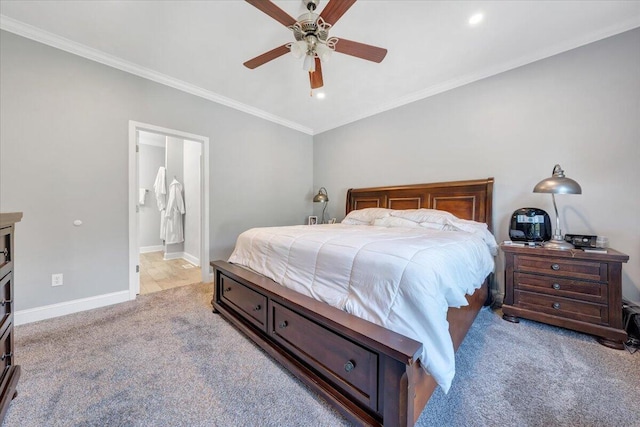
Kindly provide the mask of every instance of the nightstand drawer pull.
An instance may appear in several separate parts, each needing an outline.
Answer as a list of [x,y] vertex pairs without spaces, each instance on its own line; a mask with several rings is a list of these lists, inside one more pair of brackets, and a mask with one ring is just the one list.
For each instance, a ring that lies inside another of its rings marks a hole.
[[8,354],[6,353],[1,355],[3,356],[0,357],[0,361],[4,361],[7,358],[11,358],[12,356],[12,352],[8,353]]
[[560,307],[560,303],[556,303],[558,302],[554,303],[552,304],[554,305],[552,305],[554,309],[560,309],[561,305]]
[[233,289],[230,287],[228,287],[224,289],[224,292],[229,292]]
[[0,302],[0,306],[6,306],[4,305],[9,304],[13,301],[10,299],[8,300],[2,300],[4,301]]
[[256,304],[258,305],[254,306],[253,311],[260,311],[262,307],[261,306],[260,304]]
[[555,283],[552,285],[553,289],[558,290],[561,288],[560,284],[556,283]]
[[561,270],[560,269],[560,268],[559,264],[555,263],[551,265],[551,269],[555,271]]
[[278,326],[279,326],[279,328],[283,329],[287,327],[288,326],[288,322],[285,320],[283,321],[281,321]]
[[356,366],[354,361],[350,360],[344,365],[345,372],[351,372],[355,367]]

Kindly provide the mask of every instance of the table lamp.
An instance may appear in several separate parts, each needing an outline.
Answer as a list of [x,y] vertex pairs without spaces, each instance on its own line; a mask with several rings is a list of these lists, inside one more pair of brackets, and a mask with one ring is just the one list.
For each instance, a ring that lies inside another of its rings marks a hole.
[[328,196],[327,191],[324,187],[321,187],[318,193],[314,196],[313,201],[314,202],[320,202],[324,203],[324,205],[322,213],[322,224],[325,224],[325,211],[329,200]]
[[533,193],[551,193],[556,219],[556,227],[551,240],[543,243],[543,247],[549,249],[556,249],[563,250],[572,249],[575,247],[570,243],[565,241],[560,228],[560,221],[554,194],[582,194],[581,186],[575,181],[565,176],[563,171],[559,164],[556,164],[553,169],[552,176],[541,181],[533,188]]

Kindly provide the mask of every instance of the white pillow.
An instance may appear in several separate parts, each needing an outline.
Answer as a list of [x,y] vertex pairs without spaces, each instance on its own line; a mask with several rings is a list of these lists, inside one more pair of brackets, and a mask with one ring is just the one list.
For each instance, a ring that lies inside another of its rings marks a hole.
[[374,220],[373,224],[374,226],[391,227],[409,227],[413,228],[420,227],[420,224],[410,220],[402,218],[389,216],[390,217],[379,218]]
[[395,210],[391,212],[391,216],[403,218],[419,223],[431,223],[444,225],[448,223],[448,221],[458,219],[454,215],[448,212],[434,209],[422,209]]
[[350,218],[344,218],[341,222],[341,224],[352,225],[368,225],[372,224],[370,222],[362,221],[356,219]]
[[383,218],[390,216],[391,209],[381,208],[364,208],[366,209],[355,210],[351,211],[345,218],[342,222],[344,224],[353,224],[357,225],[364,224],[372,224],[375,219]]
[[455,228],[449,225],[445,224],[439,224],[431,222],[423,222],[419,224],[419,225],[424,228],[432,229],[437,230],[443,230],[448,231],[455,230]]

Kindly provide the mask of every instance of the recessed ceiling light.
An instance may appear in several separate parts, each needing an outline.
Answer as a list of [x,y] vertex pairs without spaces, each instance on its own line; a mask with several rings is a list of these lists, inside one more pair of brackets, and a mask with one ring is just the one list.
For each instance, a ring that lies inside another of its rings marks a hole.
[[472,26],[478,25],[479,23],[483,21],[484,17],[483,13],[476,13],[470,17],[468,23]]
[[324,99],[325,97],[325,93],[323,92],[319,92],[315,94],[318,99]]

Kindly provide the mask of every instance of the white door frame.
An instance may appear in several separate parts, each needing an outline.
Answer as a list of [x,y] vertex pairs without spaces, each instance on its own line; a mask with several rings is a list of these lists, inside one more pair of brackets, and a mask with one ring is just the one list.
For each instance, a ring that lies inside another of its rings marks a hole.
[[140,290],[139,273],[138,269],[140,252],[139,244],[137,210],[138,190],[138,165],[136,152],[137,138],[137,131],[143,131],[158,133],[202,143],[201,169],[201,211],[200,216],[201,224],[200,229],[201,233],[200,250],[201,277],[203,282],[211,282],[209,251],[209,138],[202,136],[130,120],[129,125],[129,257],[129,284],[130,300],[135,299]]

